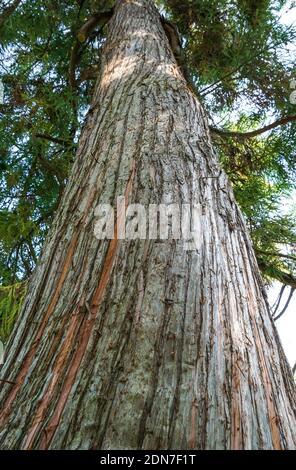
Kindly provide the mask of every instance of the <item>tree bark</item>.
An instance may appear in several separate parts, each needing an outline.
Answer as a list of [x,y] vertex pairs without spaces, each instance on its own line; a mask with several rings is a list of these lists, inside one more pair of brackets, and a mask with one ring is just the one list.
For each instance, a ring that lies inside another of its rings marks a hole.
[[[295,391],[292,376],[270,315],[256,261],[244,221],[234,199],[228,179],[221,170],[210,140],[208,123],[203,110],[179,70],[160,21],[159,15],[151,0],[119,0],[110,23],[108,38],[104,48],[102,71],[82,134],[72,173],[7,351],[7,357],[1,371],[1,379],[12,383],[1,382],[0,448],[6,449],[295,449]],[[95,208],[100,203],[116,204],[117,197],[124,195],[126,204],[193,203],[200,207],[198,249],[184,251],[184,240],[97,240],[93,234]]]

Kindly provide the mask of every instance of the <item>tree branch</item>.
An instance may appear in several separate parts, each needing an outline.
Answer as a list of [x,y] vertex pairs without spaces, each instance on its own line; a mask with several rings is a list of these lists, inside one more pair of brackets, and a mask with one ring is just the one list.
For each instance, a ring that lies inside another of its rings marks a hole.
[[71,51],[70,59],[68,77],[69,75],[69,83],[72,90],[76,90],[76,67],[79,62],[81,53],[81,45],[88,38],[91,33],[100,22],[104,22],[103,23],[102,27],[104,27],[110,19],[113,14],[113,9],[103,12],[94,13],[80,28],[77,33],[75,41]]
[[22,0],[15,0],[12,4],[5,8],[1,14],[0,17],[0,28],[3,26],[6,21],[14,12]]
[[[256,50],[255,53],[257,55],[252,56],[247,59],[243,61],[240,65],[224,75],[222,78],[207,86],[200,91],[200,96],[204,96],[208,94],[208,93],[212,93],[225,79],[229,78],[234,74],[242,69],[245,65],[249,65],[255,58],[259,56],[265,52],[268,52],[273,46],[274,48],[279,46],[283,43],[283,39],[280,39],[279,41],[274,44],[267,45],[267,47],[263,47],[260,51]],[[293,22],[286,30],[285,32],[291,31],[294,26]]]
[[285,125],[291,122],[296,121],[296,115],[288,115],[277,120],[270,124],[258,129],[251,131],[243,133],[244,132],[229,131],[221,129],[216,128],[210,125],[210,130],[214,133],[223,137],[230,137],[235,138],[240,140],[244,140],[255,137],[275,128],[281,126]]
[[[277,268],[273,268],[273,272],[271,276],[273,279],[277,280],[286,285],[287,285],[296,289],[296,277],[291,274],[281,270],[281,269]],[[263,271],[268,270],[269,266],[262,258],[258,257],[257,259],[259,268]]]
[[272,311],[272,316],[274,317],[279,307],[284,291],[287,286],[285,285],[284,284],[281,288],[279,295],[275,303],[272,307],[271,309]]
[[291,287],[290,293],[287,300],[285,305],[281,312],[274,318],[274,321],[276,321],[284,314],[288,307],[290,303],[290,302],[295,290],[295,288]]
[[46,140],[65,146],[72,146],[72,142],[67,140],[54,137],[47,134],[37,133],[33,134],[34,137],[39,138]]
[[168,40],[170,46],[178,65],[187,83],[192,92],[197,96],[199,96],[199,93],[196,87],[192,76],[188,67],[184,51],[182,47],[182,39],[177,27],[175,25],[162,15],[161,14],[160,18],[163,28]]
[[55,165],[52,164],[52,162],[46,159],[41,152],[37,154],[37,158],[42,167],[50,174],[57,179],[58,182],[61,187],[64,187],[64,183],[65,177],[61,172],[59,172]]
[[279,257],[288,259],[292,260],[296,262],[296,256],[280,253],[275,252],[271,252],[262,250],[256,248],[255,251],[258,253],[263,254],[268,256]]
[[99,69],[98,65],[93,65],[89,67],[88,67],[81,72],[80,75],[78,82],[80,84],[84,82],[84,81],[93,80],[97,78]]

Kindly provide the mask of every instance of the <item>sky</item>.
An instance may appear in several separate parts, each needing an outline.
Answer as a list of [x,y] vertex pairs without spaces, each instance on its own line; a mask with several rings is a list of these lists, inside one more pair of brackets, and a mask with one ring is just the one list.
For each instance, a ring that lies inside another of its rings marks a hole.
[[[281,318],[280,318],[275,322],[282,344],[291,367],[295,364],[296,360],[296,290],[294,296],[291,300],[288,308]],[[281,284],[279,282],[275,282],[272,288],[269,290],[268,295],[270,305],[274,304],[279,294],[281,288]],[[281,306],[276,313],[280,313],[285,304],[290,291],[290,289],[286,288],[281,302]]]
[[[292,367],[293,367],[296,361],[296,290],[294,296],[291,300],[288,308],[282,317],[275,322],[281,339],[282,344],[289,362]],[[296,24],[296,6],[291,10],[289,11],[287,7],[282,10],[280,22],[287,25]],[[268,291],[268,296],[270,304],[272,306],[280,292],[281,285],[276,281]],[[294,203],[296,207],[296,190],[291,196],[289,200],[283,200],[283,213],[287,207]],[[286,288],[281,304],[281,307],[283,307],[290,292],[289,288]],[[290,49],[295,53],[296,45]],[[296,79],[296,70],[294,79]],[[295,113],[296,111],[296,104],[295,106]],[[281,308],[277,311],[280,312]],[[289,3],[292,5],[292,1]]]
[[[287,356],[289,363],[293,367],[296,362],[296,290],[291,300],[287,309],[281,318],[278,319],[275,323],[279,333],[283,347]],[[274,282],[267,292],[270,305],[271,306],[276,302],[282,286],[279,282]],[[296,213],[296,190],[290,194],[290,199],[282,199],[283,208],[281,212],[285,213],[290,211],[293,206],[295,215]],[[285,305],[291,289],[287,287],[284,292],[277,314],[279,314]],[[284,246],[281,252],[285,252]]]

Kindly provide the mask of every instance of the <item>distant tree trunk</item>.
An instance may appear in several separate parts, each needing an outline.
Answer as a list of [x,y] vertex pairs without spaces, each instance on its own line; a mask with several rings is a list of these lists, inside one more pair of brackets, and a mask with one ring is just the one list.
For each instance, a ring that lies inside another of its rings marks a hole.
[[[293,379],[268,310],[261,279],[247,231],[226,176],[221,170],[210,141],[208,126],[203,110],[179,70],[162,27],[158,13],[150,0],[120,0],[117,4],[104,49],[102,71],[81,137],[79,148],[67,188],[30,287],[20,318],[10,342],[0,378],[14,383],[1,382],[0,448],[7,449],[295,449],[295,393]],[[200,208],[198,249],[185,252],[183,240],[97,240],[93,233],[95,208],[100,203],[116,204],[116,197],[125,195],[125,203],[196,203]]]

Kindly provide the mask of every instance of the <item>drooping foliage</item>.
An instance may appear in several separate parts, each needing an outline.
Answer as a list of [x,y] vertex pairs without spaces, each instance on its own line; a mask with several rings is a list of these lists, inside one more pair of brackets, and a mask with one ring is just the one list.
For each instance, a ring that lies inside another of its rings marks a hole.
[[[277,279],[291,287],[296,286],[296,273],[294,252],[296,244],[295,211],[289,201],[295,191],[296,105],[290,102],[290,80],[296,78],[295,61],[295,47],[296,27],[283,23],[282,16],[289,23],[288,10],[293,8],[293,2],[281,0],[159,0],[157,4],[163,15],[178,28],[182,42],[184,59],[192,77],[198,96],[208,111],[214,142],[223,165],[233,184],[236,197],[246,217],[263,275],[268,280]],[[4,85],[4,101],[0,108],[0,282],[0,337],[7,338],[24,293],[25,283],[33,271],[41,251],[44,240],[61,197],[74,156],[80,128],[91,98],[94,82],[100,70],[100,56],[107,30],[106,24],[110,16],[114,1],[90,0],[19,0],[4,0],[0,6],[0,79]],[[269,131],[247,134],[274,122]]]

